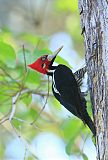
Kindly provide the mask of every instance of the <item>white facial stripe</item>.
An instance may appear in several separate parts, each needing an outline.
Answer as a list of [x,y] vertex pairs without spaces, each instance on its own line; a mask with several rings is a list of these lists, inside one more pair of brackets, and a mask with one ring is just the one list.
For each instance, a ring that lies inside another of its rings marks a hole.
[[59,91],[57,90],[54,78],[54,72],[53,74],[53,86],[54,92],[60,95]]
[[54,83],[53,82],[53,86],[54,92],[60,95],[59,91],[57,90]]
[[45,62],[43,65],[43,68],[47,67],[46,66]]
[[54,73],[55,70],[51,70],[47,69],[47,72],[50,73]]

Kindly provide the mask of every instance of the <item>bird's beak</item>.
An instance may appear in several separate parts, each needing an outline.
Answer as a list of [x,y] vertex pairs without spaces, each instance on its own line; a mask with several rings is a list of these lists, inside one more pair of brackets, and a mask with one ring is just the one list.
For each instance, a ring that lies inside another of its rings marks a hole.
[[60,52],[63,47],[62,45],[61,47],[56,50],[56,51],[49,55],[48,55],[47,59],[50,61],[52,61],[54,58],[55,60],[55,58],[59,52]]

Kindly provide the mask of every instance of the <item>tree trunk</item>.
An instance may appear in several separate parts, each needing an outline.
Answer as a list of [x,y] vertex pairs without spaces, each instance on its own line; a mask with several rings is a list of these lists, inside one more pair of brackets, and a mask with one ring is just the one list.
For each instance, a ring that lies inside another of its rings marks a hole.
[[97,160],[108,160],[108,0],[79,0],[79,7],[81,19],[81,24],[84,37],[85,47],[86,53],[85,58],[86,56],[86,62],[88,75],[88,79],[92,105],[93,105],[93,114],[95,122],[97,135],[96,136]]

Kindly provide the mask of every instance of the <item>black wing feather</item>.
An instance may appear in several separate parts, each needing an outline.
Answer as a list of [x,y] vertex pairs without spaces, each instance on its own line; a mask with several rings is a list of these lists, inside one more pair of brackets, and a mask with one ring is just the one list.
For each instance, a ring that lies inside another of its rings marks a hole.
[[79,118],[86,124],[87,124],[95,136],[96,132],[94,124],[91,119],[87,112],[86,107],[86,101],[84,97],[82,95],[76,79],[75,79],[74,75],[70,69],[64,65],[58,65],[57,69],[55,70],[54,75],[55,86],[59,93],[55,93],[53,88],[52,86],[53,92],[55,96],[62,105],[66,108],[72,113]]
[[[81,111],[80,113],[81,107],[85,107],[86,106],[81,106],[81,99],[79,91],[80,91],[79,86],[78,88],[77,82],[72,72],[69,68],[64,65],[59,65],[55,71],[54,74],[54,78],[57,90],[58,90],[61,96],[60,97],[61,99],[59,100],[63,103],[65,103],[71,106],[67,108],[71,111],[72,108],[74,108],[74,112],[75,112],[74,114],[82,119],[84,118],[81,115]],[[65,104],[64,105],[65,107]]]

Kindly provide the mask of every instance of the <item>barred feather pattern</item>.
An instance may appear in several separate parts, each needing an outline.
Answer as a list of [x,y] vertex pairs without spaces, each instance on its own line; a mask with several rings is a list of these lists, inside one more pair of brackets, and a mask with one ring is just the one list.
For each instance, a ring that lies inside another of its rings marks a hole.
[[78,70],[74,73],[75,78],[79,87],[82,85],[82,81],[86,72],[87,71],[86,66]]

